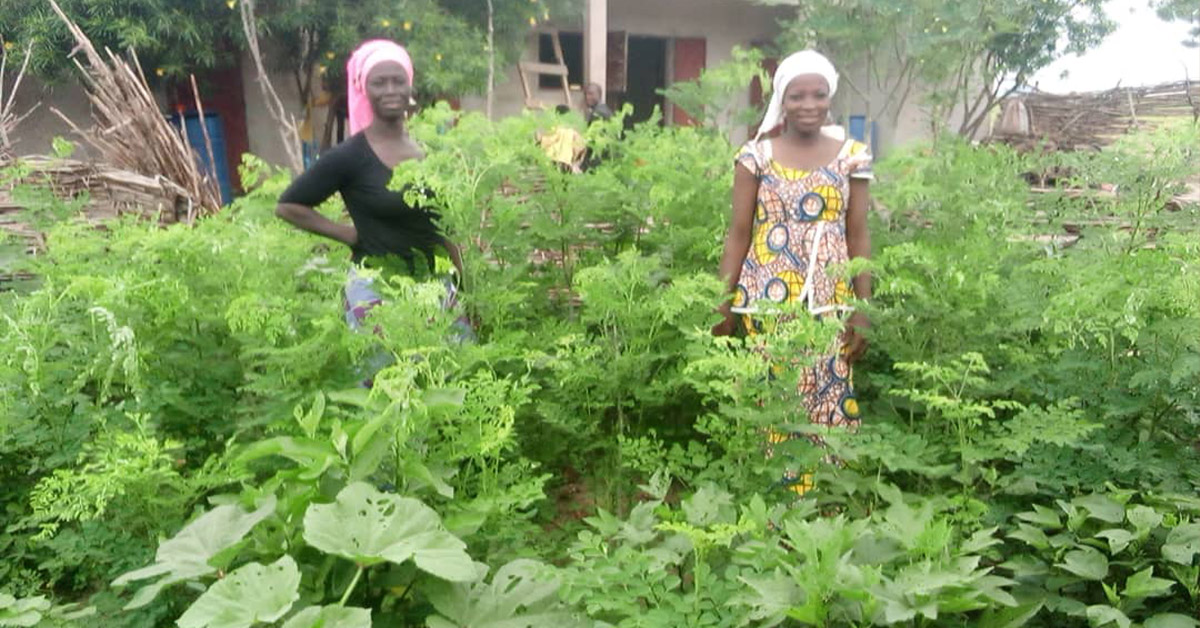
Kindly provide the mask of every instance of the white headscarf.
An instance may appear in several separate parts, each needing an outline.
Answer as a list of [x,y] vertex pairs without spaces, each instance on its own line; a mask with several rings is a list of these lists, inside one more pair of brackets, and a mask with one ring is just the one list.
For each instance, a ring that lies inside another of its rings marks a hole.
[[[772,82],[772,92],[766,114],[755,136],[756,142],[784,121],[783,98],[786,88],[796,77],[812,74],[822,76],[828,83],[831,97],[835,94],[838,86],[838,74],[832,63],[823,55],[813,50],[804,50],[792,54],[782,61],[776,69]],[[821,129],[825,134],[844,139],[844,130],[837,126],[826,126]]]

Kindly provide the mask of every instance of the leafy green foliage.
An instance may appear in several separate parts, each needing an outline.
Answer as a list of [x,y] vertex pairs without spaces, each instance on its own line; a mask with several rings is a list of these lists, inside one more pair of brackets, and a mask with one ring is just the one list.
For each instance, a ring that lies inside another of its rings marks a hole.
[[440,614],[427,619],[428,628],[450,628],[458,626],[468,626],[484,628],[502,628],[510,626],[526,626],[532,628],[568,627],[582,625],[566,610],[558,599],[559,579],[552,574],[546,565],[533,561],[519,559],[501,566],[488,583],[481,579],[473,583],[459,583],[439,582],[431,584],[428,592],[431,602]]
[[771,78],[763,68],[764,53],[759,49],[753,48],[747,50],[735,46],[731,52],[731,60],[712,68],[703,70],[697,79],[674,83],[660,92],[671,102],[686,111],[691,118],[700,124],[713,127],[726,136],[736,127],[756,124],[763,114],[761,108],[747,107],[745,101],[745,87],[757,78],[762,86],[769,86]]
[[474,564],[465,552],[465,544],[442,528],[436,513],[417,500],[381,494],[368,484],[354,483],[342,490],[333,504],[311,506],[304,517],[305,539],[314,548],[349,559],[362,566],[369,566],[385,561],[401,563],[411,560],[421,569],[450,581],[469,581],[476,577]]
[[[535,114],[493,122],[438,105],[411,124],[430,157],[398,168],[396,183],[421,183],[435,191],[445,230],[465,247],[464,308],[477,326],[478,342],[459,342],[448,331],[458,313],[441,311],[443,286],[378,275],[382,303],[369,314],[376,333],[351,333],[339,309],[344,253],[275,220],[271,209],[287,180],[252,158],[242,168],[251,193],[220,216],[168,228],[122,219],[99,231],[71,220],[77,211],[48,194],[41,208],[60,212],[46,255],[30,260],[41,284],[23,293],[0,293],[0,505],[13,524],[0,533],[0,578],[12,599],[88,600],[103,625],[231,624],[340,625],[742,625],[1175,625],[1200,610],[1196,486],[1200,307],[1193,206],[1169,212],[1161,204],[1196,167],[1194,126],[1139,137],[1100,154],[1043,156],[949,142],[896,154],[880,165],[872,227],[877,294],[869,305],[871,350],[854,379],[865,422],[856,433],[828,433],[824,449],[798,437],[764,453],[767,430],[809,432],[793,386],[816,347],[829,347],[841,325],[800,315],[769,336],[714,339],[709,332],[723,288],[713,275],[728,214],[731,146],[711,131],[642,125],[621,134],[621,116],[587,130],[603,159],[585,175],[564,174],[537,148],[536,133],[561,119]],[[784,470],[812,471],[816,486],[802,498],[778,486]],[[1063,189],[1034,196],[1021,175],[1056,172]],[[380,358],[372,389],[358,387],[366,359]],[[1043,237],[1068,228],[1083,236],[1070,247]],[[770,369],[762,355],[797,355]],[[1115,182],[1112,196],[1086,193]],[[247,597],[250,582],[272,594]]]
[[234,505],[220,506],[205,513],[192,522],[171,539],[162,543],[158,548],[153,565],[124,574],[113,582],[113,586],[122,586],[128,583],[159,577],[156,581],[140,589],[127,608],[137,608],[149,603],[163,588],[170,585],[216,572],[219,567],[211,563],[223,552],[236,544],[256,525],[272,513],[276,504],[273,497],[253,512],[246,512]]
[[886,0],[840,0],[829,2],[782,0],[755,0],[761,3],[797,5],[795,18],[787,22],[778,46],[786,52],[812,46],[831,55],[847,72],[844,78],[855,101],[861,102],[868,116],[897,119],[911,93],[924,93],[937,112],[931,119],[948,121],[951,111],[962,118],[955,132],[972,138],[1004,96],[1025,85],[1037,71],[1067,53],[1080,53],[1098,44],[1114,26],[1106,17],[1100,0],[1033,0],[999,3],[986,1],[950,3],[932,0],[907,3],[903,8]]
[[289,556],[285,556],[269,566],[253,563],[242,566],[212,586],[200,596],[177,621],[179,628],[247,628],[255,624],[273,622],[286,614],[299,595],[300,572],[294,560]]

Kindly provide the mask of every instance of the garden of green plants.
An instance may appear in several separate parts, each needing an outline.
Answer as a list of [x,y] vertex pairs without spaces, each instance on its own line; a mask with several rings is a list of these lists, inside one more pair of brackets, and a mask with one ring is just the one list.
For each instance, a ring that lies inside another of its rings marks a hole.
[[[823,447],[795,438],[764,454],[769,430],[811,431],[794,390],[803,358],[767,366],[761,354],[806,356],[830,344],[841,323],[799,315],[768,337],[713,337],[725,288],[716,273],[729,220],[735,147],[715,125],[622,124],[621,115],[586,130],[600,163],[579,175],[557,167],[532,138],[562,119],[539,111],[494,120],[438,102],[426,104],[408,125],[429,156],[397,167],[393,186],[416,183],[435,192],[444,231],[464,247],[462,307],[477,328],[474,341],[447,332],[459,313],[441,309],[442,288],[400,277],[379,281],[385,302],[370,313],[375,333],[356,333],[345,324],[341,292],[350,263],[342,246],[298,231],[275,216],[276,202],[293,175],[248,154],[239,170],[246,193],[221,212],[176,226],[126,216],[98,229],[77,219],[78,203],[23,183],[19,192],[47,239],[44,253],[19,262],[34,277],[0,292],[0,626],[355,628],[405,626],[488,628],[801,626],[1200,627],[1200,206],[1167,202],[1200,174],[1200,125],[1186,119],[1123,136],[1102,150],[1025,150],[939,133],[932,139],[890,149],[876,161],[870,216],[873,257],[840,272],[873,274],[868,352],[853,370],[862,427],[825,436]],[[812,469],[815,487],[801,497],[780,485],[786,469]],[[389,360],[365,389],[360,365],[383,352]],[[336,199],[319,209],[334,220],[346,220]]]

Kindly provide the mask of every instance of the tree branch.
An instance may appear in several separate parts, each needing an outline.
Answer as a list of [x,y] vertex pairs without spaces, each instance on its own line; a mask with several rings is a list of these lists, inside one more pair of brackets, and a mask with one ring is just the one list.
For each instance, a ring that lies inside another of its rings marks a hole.
[[291,170],[296,174],[303,171],[302,145],[295,117],[287,110],[271,82],[263,61],[259,44],[254,8],[254,0],[239,0],[243,30],[247,41],[247,46],[255,65],[259,84],[267,103],[268,112],[278,125]]

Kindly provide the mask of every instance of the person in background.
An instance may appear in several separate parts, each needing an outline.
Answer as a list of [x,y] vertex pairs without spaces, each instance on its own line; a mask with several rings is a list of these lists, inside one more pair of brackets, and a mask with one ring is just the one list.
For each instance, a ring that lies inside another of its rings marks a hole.
[[[871,276],[864,272],[848,282],[832,271],[851,259],[870,256],[871,243],[866,220],[873,160],[866,146],[827,126],[831,99],[837,89],[838,73],[827,58],[811,50],[794,53],[780,64],[773,78],[773,90],[767,113],[755,137],[746,143],[736,156],[731,225],[727,233],[719,272],[733,298],[721,306],[723,320],[712,329],[715,335],[730,335],[739,327],[749,336],[771,332],[780,321],[777,304],[799,301],[813,317],[837,316],[845,327],[835,345],[801,373],[798,389],[809,422],[826,429],[852,429],[859,424],[859,411],[852,384],[851,367],[868,346],[861,332],[870,325],[864,313],[855,311],[851,300],[871,298]],[[801,495],[811,486],[811,475],[788,470],[784,483]],[[799,435],[771,432],[767,435],[771,444]]]
[[585,119],[588,125],[597,119],[608,120],[613,116],[613,112],[609,106],[604,103],[602,87],[598,84],[593,82],[588,84],[585,89]]
[[570,108],[566,105],[559,104],[555,109],[558,119],[554,127],[548,132],[538,134],[539,144],[544,152],[566,172],[580,173],[586,151],[586,143],[582,134],[562,118],[571,113]]
[[[437,225],[438,214],[430,208],[429,196],[411,203],[406,201],[404,192],[388,189],[395,168],[404,161],[424,159],[424,152],[409,135],[405,118],[415,103],[413,96],[413,66],[407,51],[393,41],[373,40],[363,43],[347,61],[349,137],[344,142],[325,152],[308,170],[296,178],[280,197],[276,211],[277,216],[301,229],[347,245],[353,265],[344,288],[344,310],[348,325],[358,330],[370,309],[382,301],[370,278],[358,273],[358,265],[390,273],[399,273],[420,280],[444,281],[447,291],[442,305],[449,309],[456,304],[456,284],[438,274],[438,267],[452,265],[461,276],[462,262],[458,247],[442,235]],[[351,220],[349,225],[329,220],[314,209],[337,192],[342,197]]]

